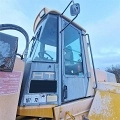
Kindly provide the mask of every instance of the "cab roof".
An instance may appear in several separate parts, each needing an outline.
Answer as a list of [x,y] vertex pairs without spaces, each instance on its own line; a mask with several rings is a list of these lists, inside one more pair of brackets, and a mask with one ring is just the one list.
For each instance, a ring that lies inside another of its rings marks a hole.
[[[69,22],[71,21],[69,18],[64,15],[61,15],[61,13],[55,10],[50,10],[46,8],[43,8],[39,13],[36,18],[34,22],[33,28],[34,34],[39,24],[43,19],[43,17],[47,15],[48,14],[54,14],[59,15],[63,18]],[[79,29],[84,30],[82,31],[86,32],[86,30],[74,22],[70,23],[72,24],[78,28]]]

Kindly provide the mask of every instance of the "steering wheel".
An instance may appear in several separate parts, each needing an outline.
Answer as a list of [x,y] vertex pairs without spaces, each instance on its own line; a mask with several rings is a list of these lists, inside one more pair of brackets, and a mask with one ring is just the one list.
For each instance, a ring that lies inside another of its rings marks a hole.
[[[41,53],[42,54],[46,54],[48,56],[48,57],[46,58],[44,59],[49,59],[47,58],[49,57],[51,60],[53,60],[53,57],[47,53],[46,52],[46,51],[42,52],[39,52],[39,54]],[[42,57],[41,56],[41,55],[38,56]]]

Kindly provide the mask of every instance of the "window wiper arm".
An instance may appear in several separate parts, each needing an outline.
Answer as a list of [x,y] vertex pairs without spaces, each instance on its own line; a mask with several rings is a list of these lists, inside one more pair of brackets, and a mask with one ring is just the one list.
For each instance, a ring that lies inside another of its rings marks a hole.
[[36,34],[36,36],[34,37],[32,37],[31,41],[30,40],[29,45],[32,40],[33,41],[30,53],[30,55],[31,57],[35,44],[39,37],[41,32],[42,27],[42,25]]

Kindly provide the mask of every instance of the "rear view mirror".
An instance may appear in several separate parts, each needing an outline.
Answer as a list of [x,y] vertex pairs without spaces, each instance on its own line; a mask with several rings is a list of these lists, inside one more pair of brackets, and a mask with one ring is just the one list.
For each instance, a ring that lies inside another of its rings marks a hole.
[[70,10],[71,16],[75,16],[79,14],[80,12],[80,4],[78,3],[73,3],[75,4],[71,5]]
[[18,38],[13,36],[2,33],[0,33],[0,71],[12,72],[14,65],[17,51],[18,45]]

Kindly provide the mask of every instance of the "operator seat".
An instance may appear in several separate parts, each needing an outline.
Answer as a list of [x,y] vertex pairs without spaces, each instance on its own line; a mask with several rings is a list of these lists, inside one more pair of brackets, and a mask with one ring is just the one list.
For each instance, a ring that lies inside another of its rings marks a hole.
[[71,75],[72,74],[71,70],[72,72],[72,65],[74,64],[73,60],[73,56],[72,47],[71,46],[67,46],[65,49],[65,53],[64,57],[65,63],[65,74],[67,74]]
[[69,65],[73,64],[73,56],[72,47],[71,46],[67,46],[65,49],[65,57],[64,55],[65,59],[65,65]]

